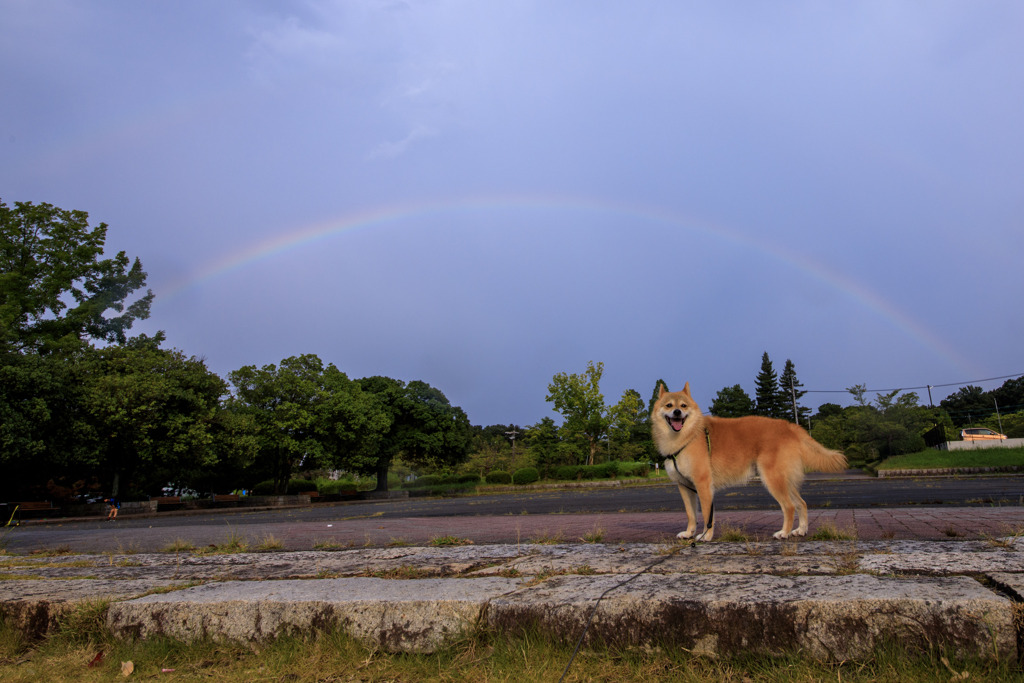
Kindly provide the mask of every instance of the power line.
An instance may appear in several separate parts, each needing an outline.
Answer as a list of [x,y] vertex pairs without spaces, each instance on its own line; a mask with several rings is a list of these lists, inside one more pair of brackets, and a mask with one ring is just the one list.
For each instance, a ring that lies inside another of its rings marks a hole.
[[[878,393],[887,393],[895,391],[901,391],[925,389],[950,387],[951,386],[963,386],[978,383],[1008,379],[1021,377],[1024,373],[1019,373],[1011,375],[984,379],[979,379],[961,382],[942,384],[918,386],[894,388],[890,389],[865,389],[865,392]],[[843,390],[805,390],[805,393],[833,393],[846,394],[850,393],[848,388]]]

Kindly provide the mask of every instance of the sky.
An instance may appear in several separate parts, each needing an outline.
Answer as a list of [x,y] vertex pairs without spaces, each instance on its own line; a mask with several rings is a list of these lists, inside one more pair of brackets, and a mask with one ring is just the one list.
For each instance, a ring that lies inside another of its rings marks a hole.
[[719,390],[739,383],[750,395],[765,351],[778,373],[792,359],[809,407],[852,401],[845,388],[860,384],[877,391],[932,385],[935,402],[967,383],[990,389],[1023,372],[1021,294],[1024,289],[1024,4],[1011,1],[746,2],[543,0],[153,0],[0,0],[0,198],[83,210],[108,226],[107,253],[140,258],[155,296],[150,317],[133,330],[166,333],[166,346],[200,358],[217,374],[311,352],[353,378],[380,375],[435,385],[476,424],[532,424],[557,415],[545,399],[553,374],[585,372],[588,361],[605,363],[601,387],[609,405],[631,388],[648,398],[660,378],[675,390],[687,382],[705,410]]

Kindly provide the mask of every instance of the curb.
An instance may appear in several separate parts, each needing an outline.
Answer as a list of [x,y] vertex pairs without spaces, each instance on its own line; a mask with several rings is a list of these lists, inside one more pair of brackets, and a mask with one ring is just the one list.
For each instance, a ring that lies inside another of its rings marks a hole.
[[106,623],[117,638],[145,638],[160,635],[188,641],[199,639],[254,641],[339,627],[372,647],[401,652],[430,652],[477,628],[510,634],[534,631],[561,642],[622,647],[666,645],[716,655],[799,652],[831,660],[856,659],[895,639],[908,648],[942,647],[954,653],[986,659],[1020,658],[1024,615],[1024,537],[988,541],[764,542],[691,544],[595,544],[535,545],[501,544],[439,548],[414,547],[212,555],[168,553],[17,558],[17,578],[0,582],[0,614],[31,633],[46,633],[60,615],[84,600],[111,600]]

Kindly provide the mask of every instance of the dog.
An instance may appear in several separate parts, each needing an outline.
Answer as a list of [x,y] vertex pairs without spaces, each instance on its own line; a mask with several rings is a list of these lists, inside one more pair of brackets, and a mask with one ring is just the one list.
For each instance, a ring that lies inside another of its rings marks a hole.
[[[783,527],[773,535],[777,539],[806,535],[808,526],[807,505],[798,492],[806,470],[833,472],[842,471],[848,465],[844,453],[823,447],[798,425],[784,420],[757,416],[730,418],[704,416],[691,395],[688,381],[681,392],[669,392],[664,384],[659,384],[659,393],[651,414],[652,438],[665,464],[667,475],[678,486],[687,516],[687,529],[676,536],[681,539],[694,538],[697,526],[696,503],[699,498],[705,529],[695,540],[711,541],[714,533],[713,497],[716,490],[745,483],[756,471],[767,489],[783,509]],[[798,526],[793,529],[794,513],[798,513]]]

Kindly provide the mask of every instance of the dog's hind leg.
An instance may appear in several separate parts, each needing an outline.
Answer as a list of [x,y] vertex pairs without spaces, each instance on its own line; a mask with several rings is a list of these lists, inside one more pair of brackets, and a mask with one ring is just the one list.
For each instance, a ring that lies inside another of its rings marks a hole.
[[798,519],[798,527],[792,530],[792,535],[797,536],[805,536],[808,529],[808,509],[806,503],[795,486],[791,490],[791,498],[796,507]]
[[677,534],[677,538],[682,539],[688,539],[694,536],[696,529],[696,522],[697,518],[696,511],[696,493],[682,484],[677,484],[678,489],[683,500],[687,518],[687,529]]
[[774,497],[781,507],[783,515],[783,528],[772,535],[777,539],[786,539],[791,535],[796,507],[791,496],[792,490],[790,483],[784,474],[774,473],[770,474],[762,472],[763,482],[770,494]]

